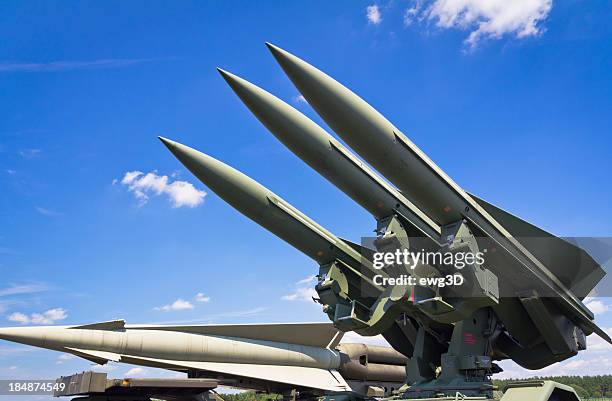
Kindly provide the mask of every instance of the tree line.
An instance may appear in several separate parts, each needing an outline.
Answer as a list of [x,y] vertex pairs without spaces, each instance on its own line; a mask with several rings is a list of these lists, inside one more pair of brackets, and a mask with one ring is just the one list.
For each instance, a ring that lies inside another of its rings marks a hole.
[[540,377],[535,377],[528,379],[523,379],[493,380],[494,385],[496,385],[501,389],[509,383],[524,380],[550,380],[573,387],[577,393],[582,398],[612,398],[612,375],[599,375],[595,376],[562,376]]

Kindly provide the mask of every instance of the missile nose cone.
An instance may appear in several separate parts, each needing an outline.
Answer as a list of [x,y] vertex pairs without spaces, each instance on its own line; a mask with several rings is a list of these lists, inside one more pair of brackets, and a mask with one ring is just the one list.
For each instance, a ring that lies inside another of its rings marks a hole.
[[50,328],[37,326],[38,327],[10,327],[0,328],[0,339],[3,340],[19,343],[37,346],[41,346],[44,341],[46,331]]
[[327,153],[331,136],[315,123],[296,109],[270,93],[242,78],[224,71],[222,75],[235,93],[250,110],[276,137],[301,158],[307,160],[312,157],[308,155]]
[[191,171],[195,173],[193,170],[196,166],[204,166],[208,164],[208,159],[213,159],[208,156],[189,147],[172,140],[159,136],[160,141],[172,152],[175,157]]
[[251,216],[258,203],[265,199],[268,192],[265,188],[246,175],[218,160],[208,155],[180,143],[164,138],[159,138],[186,168],[187,168],[203,183],[223,199],[247,216]]
[[164,144],[177,159],[195,175],[201,180],[204,181],[197,172],[196,174],[196,170],[202,170],[202,168],[210,164],[208,159],[213,159],[208,156],[189,147],[172,140],[159,136],[160,141]]
[[315,137],[323,137],[324,140],[327,135],[323,130],[301,113],[289,105],[263,89],[240,77],[225,71],[221,72],[223,77],[235,93],[251,111],[268,129],[291,149],[295,151],[299,154],[300,148],[303,144],[298,145],[296,142],[300,142],[300,137],[311,135]]
[[[313,70],[318,71],[315,68],[298,57],[283,49],[266,41],[266,45],[276,60],[285,72],[302,93],[300,86],[295,82],[296,76],[301,76],[297,81],[308,79],[308,74],[304,76],[304,71]],[[313,71],[309,73],[311,74],[316,73]]]
[[348,133],[355,135],[354,127],[365,123],[366,130],[371,124],[371,119],[379,114],[362,99],[357,96],[341,84],[320,70],[298,57],[276,46],[268,44],[268,47],[283,70],[306,100],[331,128],[350,144],[346,137]]
[[217,71],[225,78],[232,76],[234,76],[234,75],[227,71],[219,67],[216,67]]
[[224,70],[220,68],[216,68],[224,79],[232,89],[241,99],[246,100],[245,97],[251,94],[259,89],[254,85],[242,78],[236,75]]
[[281,57],[285,57],[291,54],[269,42],[265,42],[265,44],[268,48],[275,58]]
[[165,145],[170,149],[171,145],[177,143],[173,141],[164,137],[160,136],[158,136],[158,139]]

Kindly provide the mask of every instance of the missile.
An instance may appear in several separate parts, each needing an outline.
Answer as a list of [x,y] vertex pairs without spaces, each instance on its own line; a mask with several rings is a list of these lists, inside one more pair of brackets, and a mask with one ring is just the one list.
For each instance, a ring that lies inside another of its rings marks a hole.
[[405,380],[406,357],[387,347],[374,347],[361,344],[338,344],[343,334],[335,329],[331,323],[311,323],[179,326],[153,325],[127,325],[121,320],[75,326],[45,326],[0,328],[0,339],[72,354],[99,364],[110,361],[189,372],[190,377],[211,376],[222,379],[223,383],[237,387],[264,386],[280,388],[289,386],[328,391],[355,391],[363,388],[363,382],[356,387],[357,382],[369,381],[371,385],[398,385]]
[[248,342],[218,336],[166,330],[162,328],[125,327],[121,330],[111,329],[93,329],[85,327],[59,326],[35,327],[37,326],[4,328],[0,330],[0,338],[28,345],[88,355],[95,359],[119,361],[119,356],[124,355],[157,359],[202,362],[251,363],[269,365],[301,366],[314,368],[329,369],[339,368],[340,359],[338,355],[319,348],[296,344],[278,344],[271,342],[252,339]]
[[218,69],[223,77],[243,102],[264,125],[288,148],[300,158],[372,214],[377,220],[388,217],[395,213],[399,213],[415,224],[421,232],[432,238],[439,239],[440,227],[381,177],[357,158],[354,154],[314,122],[297,110],[268,92],[245,80],[222,69]]
[[386,275],[374,269],[370,260],[362,256],[359,251],[315,222],[283,199],[254,180],[235,169],[207,155],[186,146],[165,138],[159,138],[167,147],[197,178],[238,211],[301,251],[322,266],[339,261],[360,278],[348,284],[356,292],[380,293],[383,289],[370,278],[376,274]]
[[[503,281],[501,291],[507,296],[515,297],[527,283],[533,283],[540,296],[553,298],[566,315],[587,333],[595,332],[607,341],[612,342],[607,334],[593,322],[593,314],[548,267],[541,262],[479,203],[456,183],[397,128],[380,113],[353,92],[326,74],[292,54],[269,43],[265,43],[287,75],[307,101],[331,128],[352,148],[390,181],[411,201],[434,221],[442,226],[466,220],[485,234],[500,251],[498,257],[489,256],[495,272]],[[513,267],[508,267],[509,259]]]
[[335,256],[330,247],[340,248],[346,255],[348,259],[360,260],[360,255],[338,238],[299,211],[287,202],[254,180],[235,169],[205,154],[179,143],[160,137],[160,139],[167,147],[197,178],[238,211],[287,242],[321,264],[330,262]]

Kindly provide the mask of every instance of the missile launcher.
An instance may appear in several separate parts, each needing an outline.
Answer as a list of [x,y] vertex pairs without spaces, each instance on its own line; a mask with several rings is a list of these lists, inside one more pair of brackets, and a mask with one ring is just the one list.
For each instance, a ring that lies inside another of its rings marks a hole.
[[[604,276],[603,270],[583,249],[534,226],[465,191],[444,172],[397,128],[364,100],[335,80],[303,60],[267,42],[274,57],[308,103],[337,135],[354,150],[355,154],[322,128],[294,108],[257,86],[222,69],[218,71],[246,106],[286,147],[376,218],[376,238],[357,244],[334,236],[320,227],[295,209],[283,203],[302,227],[296,228],[295,221],[281,220],[284,228],[263,219],[261,213],[251,218],[314,259],[320,266],[316,290],[324,311],[338,329],[366,335],[382,334],[395,349],[408,357],[405,398],[462,395],[492,397],[491,375],[501,370],[494,361],[509,359],[528,369],[538,369],[573,356],[586,347],[586,336],[594,333],[612,344],[610,337],[595,324],[593,314],[581,301]],[[247,216],[251,204],[238,205],[224,194],[225,189],[239,184],[227,175],[220,192],[209,179],[196,171],[202,164],[185,162],[184,147],[162,139],[178,158],[204,183]],[[459,273],[451,276],[450,263],[424,261],[415,256],[418,251],[455,256],[466,254],[481,255],[485,262],[464,264]],[[381,253],[407,254],[405,263],[390,263],[379,269],[374,258]],[[385,285],[376,278],[397,278],[404,275],[414,278],[413,282]],[[278,197],[268,194],[259,198],[261,204],[272,210]],[[457,277],[462,285],[439,285],[449,278]],[[320,251],[326,245],[334,252]],[[305,235],[304,226],[314,234]]]
[[[356,242],[338,237],[252,178],[208,155],[161,136],[160,140],[198,179],[237,210],[311,258],[319,265],[316,300],[332,323],[326,326],[285,325],[248,327],[194,326],[126,326],[120,321],[73,327],[15,328],[0,329],[0,338],[75,354],[98,363],[113,360],[188,372],[193,377],[228,378],[244,387],[271,390],[303,389],[308,394],[327,394],[329,400],[364,398],[382,393],[372,390],[379,385],[396,391],[396,399],[493,399],[492,375],[502,370],[495,362],[509,359],[528,369],[539,369],[571,357],[587,347],[586,336],[596,334],[612,345],[612,340],[594,321],[594,314],[581,302],[605,275],[599,264],[581,247],[547,232],[462,189],[394,125],[368,103],[339,82],[293,54],[268,43],[269,50],[307,102],[348,147],[296,109],[256,85],[220,68],[222,77],[251,112],[287,148],[372,215],[376,222],[375,237]],[[543,401],[555,399],[578,399],[571,390],[551,382],[531,382],[509,389],[501,400],[516,401],[527,394]],[[367,336],[382,335],[394,349],[338,344],[339,333],[349,330]]]

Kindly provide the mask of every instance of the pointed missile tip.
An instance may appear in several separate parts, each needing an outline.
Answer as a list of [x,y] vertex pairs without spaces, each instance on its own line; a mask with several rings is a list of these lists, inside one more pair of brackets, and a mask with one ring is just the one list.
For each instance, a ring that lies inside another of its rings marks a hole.
[[217,70],[225,81],[229,84],[230,84],[233,82],[237,81],[238,77],[235,75],[219,67],[217,67]]
[[167,148],[181,163],[185,164],[186,160],[192,160],[197,154],[200,159],[204,158],[207,159],[212,159],[212,157],[186,145],[180,143],[160,136],[157,136],[160,140]]
[[286,52],[282,49],[269,42],[265,42],[265,44],[269,50],[276,59],[283,56]]
[[217,70],[224,78],[231,74],[229,72],[219,67],[216,67]]
[[226,82],[232,89],[236,90],[238,86],[243,86],[247,81],[234,74],[231,73],[218,67],[217,69],[218,71]]
[[266,42],[266,45],[270,51],[277,62],[285,71],[292,66],[301,61],[298,57],[287,51],[283,49],[268,42]]
[[171,140],[167,138],[160,136],[158,136],[158,139],[167,147],[171,146],[172,145],[174,141]]
[[265,44],[272,53],[279,52],[283,50],[271,43],[266,41]]
[[176,153],[180,147],[182,145],[179,143],[164,137],[160,136],[158,136],[158,138],[172,153],[176,155]]

